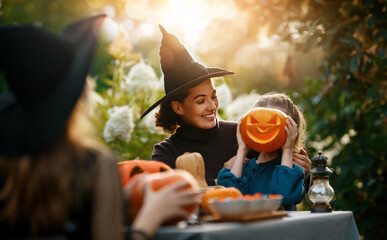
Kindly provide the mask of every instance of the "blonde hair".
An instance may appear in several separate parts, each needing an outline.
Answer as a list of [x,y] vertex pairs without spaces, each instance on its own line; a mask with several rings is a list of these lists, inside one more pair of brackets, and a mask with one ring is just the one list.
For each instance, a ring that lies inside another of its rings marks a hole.
[[305,148],[306,132],[306,122],[304,117],[298,106],[290,99],[290,97],[283,93],[270,92],[260,96],[257,101],[254,105],[254,107],[276,107],[281,109],[295,121],[298,127],[298,135],[296,139],[294,147],[294,151],[299,152],[301,148]]
[[57,230],[63,230],[63,225],[71,213],[70,209],[80,209],[85,187],[92,187],[93,179],[89,178],[76,171],[80,171],[80,159],[85,159],[87,153],[86,149],[90,149],[92,146],[87,129],[87,111],[85,111],[87,103],[84,93],[77,103],[65,126],[55,138],[36,152],[16,158],[8,158],[0,157],[0,202],[2,206],[0,209],[0,222],[7,221],[13,228],[22,223],[27,223],[29,228],[29,234],[35,236],[42,232]]

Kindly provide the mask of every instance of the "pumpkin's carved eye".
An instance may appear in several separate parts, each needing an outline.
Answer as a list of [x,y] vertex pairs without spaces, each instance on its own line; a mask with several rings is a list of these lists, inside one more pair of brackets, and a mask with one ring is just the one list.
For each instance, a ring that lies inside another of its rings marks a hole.
[[130,173],[130,177],[131,177],[137,174],[142,173],[145,171],[141,168],[137,166],[136,166],[134,167],[133,167],[132,171]]
[[260,122],[258,120],[251,116],[249,116],[249,121],[247,121],[251,124],[257,124]]
[[278,116],[275,116],[271,118],[267,123],[269,124],[278,125],[279,124],[278,120],[280,120],[276,117]]
[[169,170],[163,167],[160,167],[160,172],[164,172]]

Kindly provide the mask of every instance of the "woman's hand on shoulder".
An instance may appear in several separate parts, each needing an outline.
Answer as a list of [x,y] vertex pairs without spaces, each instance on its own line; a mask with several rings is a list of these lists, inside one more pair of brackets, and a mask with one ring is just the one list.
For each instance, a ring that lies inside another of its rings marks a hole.
[[293,153],[292,156],[293,163],[302,167],[305,173],[309,172],[311,168],[312,163],[308,156],[306,151],[304,149],[300,149],[300,152],[298,153]]

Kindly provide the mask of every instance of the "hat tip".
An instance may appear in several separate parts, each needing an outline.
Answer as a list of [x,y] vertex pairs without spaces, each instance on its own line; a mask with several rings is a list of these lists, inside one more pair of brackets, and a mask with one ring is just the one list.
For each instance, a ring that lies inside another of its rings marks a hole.
[[167,34],[168,33],[165,29],[161,24],[158,24],[160,30],[163,34]]

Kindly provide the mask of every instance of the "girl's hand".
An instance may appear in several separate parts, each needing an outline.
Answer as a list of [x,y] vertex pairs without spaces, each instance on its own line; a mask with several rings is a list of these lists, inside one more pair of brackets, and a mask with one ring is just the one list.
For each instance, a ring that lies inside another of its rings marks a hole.
[[287,134],[287,138],[285,143],[282,147],[282,150],[288,150],[292,151],[294,147],[295,141],[298,135],[298,129],[297,125],[293,119],[289,116],[288,115],[288,119],[286,121],[287,125],[285,126],[285,130]]
[[249,149],[250,148],[246,145],[241,136],[240,129],[240,125],[241,121],[240,120],[237,126],[237,132],[236,136],[237,136],[238,147],[238,151],[240,151],[241,149],[241,151],[246,153],[245,155],[246,155],[248,151]]

